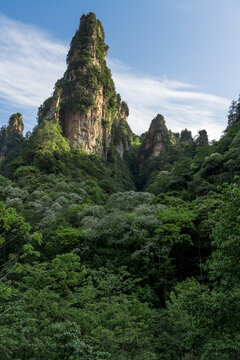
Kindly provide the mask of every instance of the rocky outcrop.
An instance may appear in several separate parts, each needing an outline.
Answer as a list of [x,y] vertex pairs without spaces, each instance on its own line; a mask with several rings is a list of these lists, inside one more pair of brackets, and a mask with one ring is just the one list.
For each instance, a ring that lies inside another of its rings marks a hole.
[[[69,52],[67,56],[67,69],[62,79],[58,80],[55,86],[55,90],[53,96],[45,101],[45,102],[39,109],[38,118],[39,124],[43,121],[52,121],[57,122],[62,126],[63,134],[69,141],[70,145],[84,150],[88,153],[95,153],[106,156],[112,142],[112,132],[113,124],[119,126],[121,120],[127,121],[129,111],[126,103],[121,101],[121,97],[116,94],[115,87],[110,71],[106,64],[106,58],[108,47],[105,43],[105,37],[104,30],[101,23],[96,17],[94,13],[90,13],[81,17],[80,26],[72,40]],[[120,142],[118,144],[119,153],[122,157],[126,145]]]
[[22,132],[23,134],[24,126],[21,113],[15,113],[17,114],[13,114],[9,119],[8,127],[4,126],[3,126],[0,131],[0,161],[4,160],[7,156],[11,150],[16,149],[16,148],[23,139]]
[[201,130],[197,133],[199,133],[199,135],[196,140],[197,141],[195,141],[198,146],[205,146],[209,145],[208,137],[207,132],[206,130]]
[[141,169],[144,163],[148,158],[153,157],[153,158],[157,157],[161,154],[166,152],[168,147],[175,137],[173,133],[167,129],[163,115],[158,114],[152,121],[149,128],[148,132],[144,136],[143,134],[143,139],[141,147],[139,153],[139,165]]
[[20,113],[16,113],[12,115],[11,115],[9,119],[9,123],[7,129],[8,133],[12,132],[16,132],[17,134],[22,135],[24,128],[24,126],[22,118],[22,114]]
[[38,112],[38,122],[40,123],[46,120],[54,121],[58,123],[59,121],[60,101],[61,90],[57,88],[54,91],[53,96],[49,98],[39,107]]
[[165,123],[164,117],[162,115],[158,114],[152,121],[146,136],[144,147],[144,151],[148,158],[149,157],[156,157],[165,152],[167,148],[168,144],[170,144],[170,135]]

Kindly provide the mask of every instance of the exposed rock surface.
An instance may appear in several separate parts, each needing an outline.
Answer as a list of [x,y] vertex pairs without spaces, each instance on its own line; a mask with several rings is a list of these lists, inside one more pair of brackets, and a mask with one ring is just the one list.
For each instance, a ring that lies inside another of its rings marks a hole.
[[205,146],[209,145],[208,137],[207,132],[206,130],[200,130],[199,133],[199,135],[197,139],[196,140],[196,144],[199,146]]
[[156,157],[165,152],[167,148],[167,147],[170,143],[170,137],[171,135],[169,131],[166,126],[164,118],[162,115],[158,114],[152,121],[143,144],[140,156],[140,162],[144,161],[147,158],[152,157]]
[[157,157],[161,154],[166,152],[169,145],[173,142],[172,137],[176,142],[175,136],[172,132],[167,129],[163,115],[158,114],[152,121],[150,125],[149,129],[146,133],[142,135],[142,142],[139,153],[139,169],[143,169],[145,161],[149,158],[153,158]]
[[49,120],[59,122],[60,101],[60,97],[61,93],[60,89],[56,88],[54,92],[52,97],[47,99],[39,108],[38,111],[38,122],[40,123],[45,120]]
[[[105,36],[101,22],[97,20],[94,13],[90,13],[81,17],[80,26],[72,40],[69,52],[67,56],[67,69],[62,79],[58,80],[55,86],[55,90],[53,96],[45,101],[45,102],[39,109],[38,118],[39,124],[43,121],[54,121],[59,122],[62,127],[64,135],[68,138],[70,145],[83,149],[89,153],[97,153],[106,157],[112,141],[112,129],[114,122],[119,126],[120,120],[127,120],[129,110],[126,103],[121,101],[121,97],[116,94],[114,83],[111,76],[111,73],[106,64],[106,58],[108,47],[104,42]],[[117,149],[122,157],[126,144],[119,140]]]
[[19,113],[17,113],[12,115],[9,119],[9,123],[7,127],[3,126],[0,131],[0,161],[4,160],[7,156],[11,150],[15,148],[23,138],[22,133],[23,133],[24,125],[22,119],[22,115]]

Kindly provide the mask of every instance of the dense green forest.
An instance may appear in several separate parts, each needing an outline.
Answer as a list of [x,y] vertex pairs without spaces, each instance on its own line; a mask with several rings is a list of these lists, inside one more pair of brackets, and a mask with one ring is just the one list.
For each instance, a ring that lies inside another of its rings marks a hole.
[[135,176],[137,164],[133,167],[142,143],[135,141],[123,160],[113,151],[108,160],[94,154],[90,155],[70,147],[57,126],[50,123],[34,130],[32,135],[20,138],[17,132],[12,139],[17,144],[1,164],[0,192],[1,256],[0,306],[1,316],[0,351],[2,359],[172,359],[238,359],[240,355],[239,322],[239,298],[240,294],[239,277],[239,240],[240,190],[238,183],[240,168],[240,119],[236,118],[227,128],[221,140],[210,145],[199,147],[195,141],[172,144],[166,153],[147,160],[139,176]]
[[[23,126],[21,114],[17,113],[10,118],[8,127],[2,127],[0,134],[0,250],[0,359],[7,360],[185,360],[240,360],[240,116],[240,101],[232,103],[225,132],[220,140],[209,144],[203,132],[194,140],[187,128],[177,135],[168,131],[161,116],[161,130],[165,140],[164,150],[156,157],[146,151],[148,132],[139,137],[133,134],[123,119],[112,125],[112,139],[106,156],[101,156],[70,145],[58,121],[43,121],[30,133],[22,135]],[[129,108],[113,93],[111,109]],[[123,157],[117,151],[118,140],[127,140]],[[101,49],[105,49],[100,38]]]

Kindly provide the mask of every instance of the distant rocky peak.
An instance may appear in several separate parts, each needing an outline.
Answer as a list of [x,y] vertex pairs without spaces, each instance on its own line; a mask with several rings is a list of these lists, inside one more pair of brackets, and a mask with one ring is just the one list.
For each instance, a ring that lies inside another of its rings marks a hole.
[[19,144],[23,141],[23,137],[22,133],[23,133],[24,126],[21,113],[16,113],[10,116],[8,126],[3,126],[0,130],[0,161],[4,160],[12,150],[16,150]]
[[163,153],[167,151],[168,146],[171,142],[171,132],[167,129],[164,118],[161,114],[158,114],[151,122],[149,129],[146,133],[142,135],[143,137],[143,141],[140,149],[139,156],[139,167],[142,168],[146,160],[151,157],[157,157]]
[[151,129],[155,129],[157,131],[161,131],[164,126],[166,128],[165,120],[163,116],[164,115],[158,114],[157,115],[151,122],[149,130]]
[[23,134],[22,133],[24,129],[24,126],[22,118],[22,114],[20,113],[16,113],[12,115],[11,115],[9,119],[9,123],[7,128],[7,132],[11,131],[15,131],[19,133],[19,134]]
[[[119,129],[118,133],[123,133],[119,127],[125,127],[123,120],[127,120],[129,112],[127,105],[116,92],[110,69],[107,67],[106,58],[108,47],[105,43],[105,34],[102,24],[91,11],[90,13],[81,17],[80,25],[71,42],[70,49],[67,56],[67,69],[63,77],[56,82],[53,96],[46,100],[43,105],[39,107],[38,120],[39,124],[44,121],[52,121],[57,122],[62,126],[63,134],[69,141],[70,145],[84,150],[89,153],[96,153],[107,157],[113,138],[112,134],[113,124],[117,123],[115,127]],[[116,140],[116,132],[115,130],[115,142]]]
[[82,15],[79,28],[73,38],[71,42],[70,49],[67,56],[67,63],[70,64],[73,62],[80,60],[83,60],[83,56],[87,58],[91,58],[94,64],[99,66],[101,61],[106,60],[107,50],[108,52],[108,47],[105,43],[105,35],[103,27],[100,21],[96,17],[94,13],[90,12],[90,13],[86,15]]
[[145,151],[147,151],[148,155],[148,157],[156,157],[160,155],[160,153],[162,153],[166,151],[167,146],[170,142],[170,137],[169,132],[166,126],[164,118],[162,115],[158,114],[152,121],[146,136]]
[[201,130],[198,132],[199,134],[196,140],[196,144],[199,146],[205,146],[209,145],[208,137],[207,132],[204,128],[203,130]]

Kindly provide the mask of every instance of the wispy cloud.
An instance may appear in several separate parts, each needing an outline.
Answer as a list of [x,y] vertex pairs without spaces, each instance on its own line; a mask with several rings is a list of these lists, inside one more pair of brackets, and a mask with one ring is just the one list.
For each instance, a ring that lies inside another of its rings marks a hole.
[[[64,43],[52,38],[45,32],[33,26],[14,21],[0,14],[0,101],[5,109],[14,109],[18,106],[20,111],[27,115],[28,129],[34,126],[37,109],[41,104],[51,93],[55,82],[63,73],[65,69],[65,59],[67,51],[67,47]],[[1,117],[7,111],[2,111]]]
[[192,131],[195,136],[200,129],[206,129],[211,139],[220,137],[222,132],[226,126],[226,114],[231,100],[210,94],[200,92],[196,86],[183,82],[166,79],[157,79],[143,74],[137,73],[117,60],[109,60],[108,63],[112,70],[117,90],[121,95],[129,104],[130,112],[129,122],[136,133],[141,133],[147,130],[150,121],[158,113],[164,114],[168,127],[175,131],[180,131],[186,127]]
[[[65,62],[68,46],[60,40],[54,39],[47,33],[33,26],[14,21],[0,14],[0,115],[2,119],[1,123],[4,124],[12,112],[19,111],[23,113],[27,131],[36,125],[37,108],[52,92],[56,80],[62,76],[66,67]],[[108,63],[112,70],[114,80],[116,84],[117,91],[121,94],[122,98],[128,102],[130,110],[129,122],[134,132],[139,134],[147,130],[151,120],[157,113],[161,113],[165,116],[167,124],[173,131],[179,131],[186,127],[192,130],[195,135],[199,129],[206,128],[211,138],[218,138],[225,126],[225,116],[230,100],[198,91],[196,86],[183,82],[166,79],[156,79],[150,76],[138,73],[118,60],[109,60]]]

